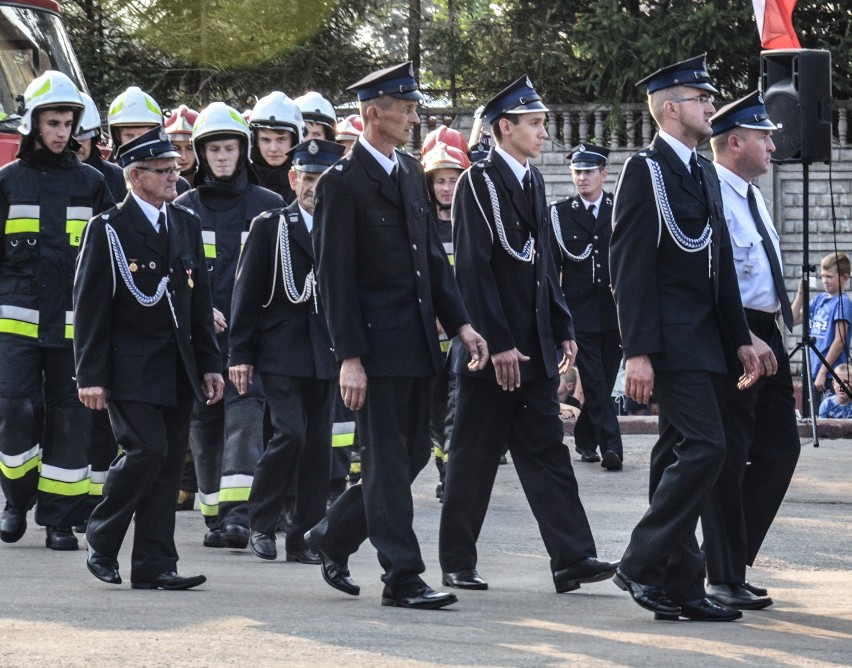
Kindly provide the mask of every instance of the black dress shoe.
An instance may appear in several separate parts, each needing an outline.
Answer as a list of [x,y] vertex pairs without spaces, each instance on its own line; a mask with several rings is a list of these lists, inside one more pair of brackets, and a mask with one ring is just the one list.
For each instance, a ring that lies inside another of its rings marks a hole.
[[[721,606],[706,598],[702,598],[687,602],[681,603],[681,611],[678,616],[695,621],[726,622],[733,621],[742,617],[742,612],[738,610],[734,610]],[[672,620],[677,618],[677,615],[657,613],[654,619],[661,620]]]
[[438,609],[457,602],[457,598],[454,593],[438,592],[425,584],[423,587],[408,595],[397,597],[390,597],[383,595],[382,600],[382,606],[399,607],[417,609]]
[[768,596],[768,589],[753,584],[745,581],[742,585],[743,587],[752,593],[757,596]]
[[619,569],[613,577],[613,582],[621,589],[628,592],[633,600],[640,606],[659,615],[658,619],[669,618],[676,619],[681,612],[681,607],[669,598],[662,586],[641,584],[630,579]]
[[26,511],[11,506],[7,504],[0,518],[0,540],[7,543],[13,543],[18,541],[24,535],[27,526],[26,515]]
[[47,548],[57,551],[74,551],[78,549],[78,539],[74,535],[70,526],[46,526],[46,538],[45,543]]
[[118,571],[119,566],[117,560],[105,556],[98,553],[89,546],[86,564],[88,569],[97,579],[110,584],[121,584],[122,580]]
[[225,548],[229,546],[228,541],[224,533],[221,529],[212,529],[206,533],[202,544],[206,547],[217,548]]
[[594,463],[602,461],[600,457],[594,449],[586,449],[575,446],[575,450],[580,456],[580,461],[586,463]]
[[134,589],[143,589],[186,590],[202,584],[206,581],[206,577],[202,575],[186,577],[179,576],[175,571],[160,574],[148,581],[135,581],[130,585]]
[[356,596],[360,594],[360,588],[351,577],[347,564],[341,564],[336,562],[325,553],[320,545],[319,540],[312,535],[312,531],[307,531],[304,537],[308,548],[318,554],[321,560],[321,569],[322,575],[327,584],[336,589],[350,595]]
[[319,555],[308,547],[300,550],[287,550],[286,555],[286,561],[291,562],[295,562],[312,565],[320,565],[322,561]]
[[476,569],[466,569],[461,571],[451,572],[444,572],[442,575],[442,583],[446,586],[463,589],[474,590],[488,590],[488,583],[479,575]]
[[274,535],[269,535],[253,530],[252,529],[249,540],[249,546],[252,552],[261,559],[270,560],[275,560],[277,557],[276,539]]
[[618,454],[613,451],[608,451],[603,454],[601,465],[602,467],[609,471],[619,471],[623,469],[622,459]]
[[740,610],[757,610],[765,608],[773,604],[772,599],[768,596],[758,596],[753,593],[744,587],[742,583],[730,584],[708,584],[706,587],[706,597],[724,607]]
[[229,524],[224,526],[224,535],[227,541],[228,547],[236,549],[243,549],[247,547],[250,534],[250,532],[248,528],[242,525],[236,524]]
[[582,583],[598,582],[612,578],[615,574],[619,564],[618,562],[606,562],[593,557],[588,557],[578,561],[566,568],[553,572],[553,578],[557,593],[563,593],[578,589]]

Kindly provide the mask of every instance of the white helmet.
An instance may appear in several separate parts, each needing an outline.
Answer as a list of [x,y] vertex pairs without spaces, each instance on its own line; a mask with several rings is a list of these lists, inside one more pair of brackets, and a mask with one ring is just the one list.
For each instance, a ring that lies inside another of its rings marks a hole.
[[149,95],[136,86],[131,86],[113,100],[108,109],[107,121],[111,134],[114,127],[125,126],[155,126],[163,124],[163,115],[160,107],[156,101]]
[[84,102],[76,86],[68,76],[61,72],[49,70],[34,79],[27,87],[24,94],[24,102],[25,110],[18,131],[24,135],[29,135],[33,128],[33,113],[37,108],[52,107],[68,107],[75,110],[74,121],[74,133],[75,131],[84,107]]
[[322,124],[334,129],[337,121],[335,109],[332,104],[318,93],[319,92],[311,91],[294,100],[301,111],[304,120]]
[[296,103],[284,93],[279,91],[275,91],[259,99],[249,117],[249,124],[252,129],[260,128],[291,131],[296,137],[294,144],[302,143],[304,137],[304,121],[301,111]]
[[84,109],[75,137],[79,141],[96,137],[101,131],[101,120],[99,112],[93,99],[87,93],[80,93],[84,104]]
[[199,149],[199,142],[214,136],[235,136],[245,141],[245,148],[247,153],[250,143],[250,133],[249,126],[238,111],[223,102],[213,102],[199,114],[192,131],[192,143],[197,162],[201,164]]

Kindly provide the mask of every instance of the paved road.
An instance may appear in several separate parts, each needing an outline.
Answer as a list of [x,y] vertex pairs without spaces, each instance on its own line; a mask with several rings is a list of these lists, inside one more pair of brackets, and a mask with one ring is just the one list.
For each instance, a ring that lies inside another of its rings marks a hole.
[[[352,574],[363,590],[359,598],[349,597],[324,585],[317,567],[283,562],[262,562],[248,552],[202,548],[203,522],[199,512],[179,512],[177,537],[183,574],[206,573],[209,583],[192,592],[137,591],[98,583],[84,568],[85,552],[55,553],[43,548],[44,530],[32,525],[20,543],[0,546],[0,666],[344,666],[715,666],[849,666],[852,657],[852,440],[823,440],[818,450],[805,443],[796,479],[750,579],[769,587],[777,604],[765,611],[749,613],[737,623],[656,622],[610,582],[592,584],[567,595],[554,594],[546,555],[511,465],[501,467],[480,544],[480,571],[492,586],[488,592],[461,592],[458,605],[431,613],[380,607],[381,584],[374,550],[367,544],[350,560]],[[574,464],[601,557],[618,559],[646,505],[648,456],[653,437],[637,435],[625,438],[626,466],[622,473],[605,473],[598,465]],[[438,587],[437,530],[440,506],[433,494],[437,475],[430,465],[415,484],[416,524],[427,565],[426,580]],[[129,550],[123,550],[119,562],[129,564]]]

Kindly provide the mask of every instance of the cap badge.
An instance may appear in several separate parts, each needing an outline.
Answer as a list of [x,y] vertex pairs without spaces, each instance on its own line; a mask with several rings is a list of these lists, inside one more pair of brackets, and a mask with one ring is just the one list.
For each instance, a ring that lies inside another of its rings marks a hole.
[[158,136],[159,140],[165,142],[165,141],[169,141],[169,138],[164,128],[161,128]]
[[585,145],[581,143],[578,147],[577,150],[577,151],[581,153],[586,151],[587,150]]
[[533,88],[533,85],[531,81],[527,75],[525,82],[526,86],[529,88]]
[[317,144],[313,139],[309,144],[308,149],[309,154],[313,155],[314,156],[318,154],[319,152],[319,148]]
[[764,104],[764,99],[762,95],[763,94],[759,92],[757,97],[758,101],[760,104]]

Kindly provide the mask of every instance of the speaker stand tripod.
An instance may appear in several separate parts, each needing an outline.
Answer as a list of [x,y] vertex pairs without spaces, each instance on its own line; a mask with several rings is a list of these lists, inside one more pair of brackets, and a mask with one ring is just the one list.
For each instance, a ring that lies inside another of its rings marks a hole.
[[811,359],[808,353],[812,351],[834,380],[838,391],[843,391],[852,399],[852,390],[847,382],[840,378],[815,345],[815,340],[810,334],[809,308],[810,304],[810,278],[814,268],[809,262],[809,162],[805,160],[802,164],[803,172],[803,222],[802,239],[803,243],[802,268],[803,291],[802,312],[802,333],[800,339],[789,355],[791,360],[800,350],[803,354],[802,391],[802,415],[806,418],[810,417],[812,430],[813,446],[819,447],[817,427],[818,408],[815,404],[815,400],[811,369]]

